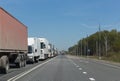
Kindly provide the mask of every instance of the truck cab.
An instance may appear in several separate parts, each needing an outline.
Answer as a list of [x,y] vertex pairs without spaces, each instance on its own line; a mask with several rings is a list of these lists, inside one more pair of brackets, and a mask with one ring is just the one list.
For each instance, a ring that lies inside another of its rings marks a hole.
[[28,52],[27,57],[28,55],[28,60],[26,61],[30,62],[35,63],[33,62],[38,62],[40,55],[40,45],[38,43],[38,39],[36,38],[28,38]]
[[39,60],[43,60],[47,59],[49,54],[48,47],[48,43],[47,39],[43,38],[39,38],[40,42],[41,52]]

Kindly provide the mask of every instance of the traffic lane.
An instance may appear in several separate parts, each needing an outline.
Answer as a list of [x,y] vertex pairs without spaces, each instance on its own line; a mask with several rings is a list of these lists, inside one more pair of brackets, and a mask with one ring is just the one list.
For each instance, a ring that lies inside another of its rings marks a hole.
[[25,66],[27,67],[17,68],[13,66],[10,68],[7,74],[0,74],[0,81],[6,81],[10,78],[15,76],[21,73],[34,67],[38,65],[39,64],[44,63],[42,62],[48,61],[46,60],[44,61],[39,61],[39,63],[30,64],[30,63]]
[[40,67],[28,74],[22,77],[17,80],[14,81],[90,81],[88,77],[89,76],[84,75],[79,69],[80,68],[78,68],[72,63],[71,62],[69,59],[64,56],[58,55],[60,56],[58,56],[54,59],[51,61]]
[[82,69],[82,70],[87,72],[89,76],[92,76],[98,80],[96,81],[119,81],[120,79],[119,74],[120,76],[120,68],[116,67],[113,65],[110,66],[110,65],[103,63],[105,64],[101,63],[99,62],[101,61],[97,62],[93,60],[76,58],[69,58],[72,59],[73,62],[77,64],[76,65],[80,66]]

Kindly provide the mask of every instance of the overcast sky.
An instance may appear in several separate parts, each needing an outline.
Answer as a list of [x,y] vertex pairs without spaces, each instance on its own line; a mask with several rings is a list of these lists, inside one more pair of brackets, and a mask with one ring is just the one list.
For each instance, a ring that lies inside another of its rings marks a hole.
[[23,23],[28,27],[28,33],[29,37],[45,37],[59,49],[66,49],[71,46],[75,44],[81,39],[87,36],[87,34],[90,35],[98,31],[98,27],[100,23],[101,27],[101,30],[105,30],[118,29],[116,30],[120,31],[120,0],[0,0],[0,6],[2,7],[11,14]]

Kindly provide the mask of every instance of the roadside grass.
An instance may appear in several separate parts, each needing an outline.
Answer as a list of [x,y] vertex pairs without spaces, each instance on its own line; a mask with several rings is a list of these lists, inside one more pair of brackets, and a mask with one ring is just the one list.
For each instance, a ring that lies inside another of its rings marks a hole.
[[102,59],[104,60],[113,61],[111,62],[116,62],[120,63],[120,51],[119,53],[111,52],[112,53],[108,53],[108,55],[103,57]]
[[[120,63],[120,51],[119,53],[111,52],[110,53],[109,52],[107,56],[103,56],[102,55],[101,60],[104,60],[112,62]],[[96,59],[100,60],[99,59],[99,57],[97,56],[89,56],[89,58]]]
[[[98,58],[100,57],[96,56],[80,56],[79,54],[79,57],[87,58],[87,57],[92,59],[104,60],[112,62],[120,63],[120,51],[119,53],[113,52],[109,52],[107,56],[102,56],[101,59]],[[71,56],[75,56],[77,55],[73,55]]]

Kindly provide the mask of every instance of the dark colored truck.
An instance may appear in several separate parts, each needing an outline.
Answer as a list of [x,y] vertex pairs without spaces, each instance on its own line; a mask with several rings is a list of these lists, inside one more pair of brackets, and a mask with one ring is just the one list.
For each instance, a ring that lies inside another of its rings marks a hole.
[[0,71],[4,73],[7,73],[9,68],[10,64],[13,64],[20,68],[21,67],[25,66],[26,65],[27,53],[28,48],[27,47],[27,36],[28,38],[27,34],[28,36],[27,31],[27,27],[14,17],[2,8],[0,6]]

